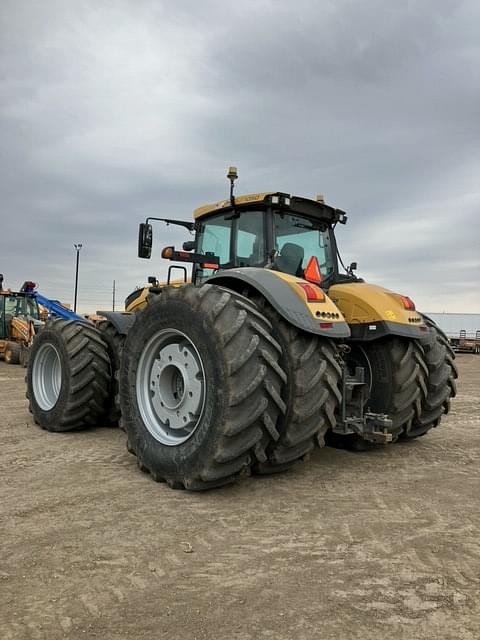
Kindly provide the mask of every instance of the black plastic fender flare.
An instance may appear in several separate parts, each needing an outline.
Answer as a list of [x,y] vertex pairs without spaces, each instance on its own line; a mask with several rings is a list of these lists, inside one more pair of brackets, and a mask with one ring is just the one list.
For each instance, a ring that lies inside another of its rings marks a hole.
[[97,315],[99,315],[111,322],[117,331],[121,334],[126,335],[131,327],[135,321],[135,314],[124,312],[102,311],[97,311]]
[[350,328],[346,322],[334,322],[329,329],[321,328],[320,321],[314,318],[306,305],[294,291],[288,282],[284,280],[274,270],[253,267],[229,269],[225,271],[221,271],[208,278],[207,282],[228,288],[241,293],[245,285],[261,294],[283,318],[296,327],[304,331],[330,338],[350,338]]

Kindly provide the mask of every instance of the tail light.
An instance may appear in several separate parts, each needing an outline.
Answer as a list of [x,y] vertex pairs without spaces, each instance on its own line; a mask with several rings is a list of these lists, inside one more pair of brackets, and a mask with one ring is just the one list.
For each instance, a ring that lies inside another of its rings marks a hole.
[[318,286],[310,284],[303,282],[297,282],[296,284],[303,290],[306,296],[308,302],[325,302],[325,294]]
[[401,294],[400,298],[405,309],[411,311],[415,311],[415,303],[407,296],[402,296]]

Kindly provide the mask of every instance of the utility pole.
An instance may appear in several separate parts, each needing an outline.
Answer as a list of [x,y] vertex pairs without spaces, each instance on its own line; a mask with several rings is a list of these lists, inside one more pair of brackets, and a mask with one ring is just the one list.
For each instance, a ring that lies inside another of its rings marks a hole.
[[79,261],[79,254],[81,249],[83,245],[81,244],[74,244],[74,247],[76,251],[76,263],[75,278],[74,301],[74,311],[76,314],[77,308],[77,299],[78,283]]
[[112,298],[112,311],[115,311],[115,292],[116,294],[115,280],[113,280]]

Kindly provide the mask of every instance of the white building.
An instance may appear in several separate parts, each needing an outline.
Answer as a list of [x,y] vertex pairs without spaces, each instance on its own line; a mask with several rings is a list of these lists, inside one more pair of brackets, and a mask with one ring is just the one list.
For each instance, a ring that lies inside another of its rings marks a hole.
[[449,336],[454,337],[459,336],[460,330],[465,330],[468,335],[474,336],[477,331],[480,331],[480,314],[468,313],[426,313],[426,315],[439,325],[442,330]]

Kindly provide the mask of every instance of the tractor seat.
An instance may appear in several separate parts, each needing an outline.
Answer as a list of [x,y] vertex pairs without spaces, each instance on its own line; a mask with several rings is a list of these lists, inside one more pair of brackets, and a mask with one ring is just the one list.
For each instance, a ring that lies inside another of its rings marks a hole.
[[275,265],[278,270],[298,277],[303,277],[303,271],[301,267],[304,256],[304,249],[300,246],[294,243],[285,243],[282,248],[280,254],[275,261]]

